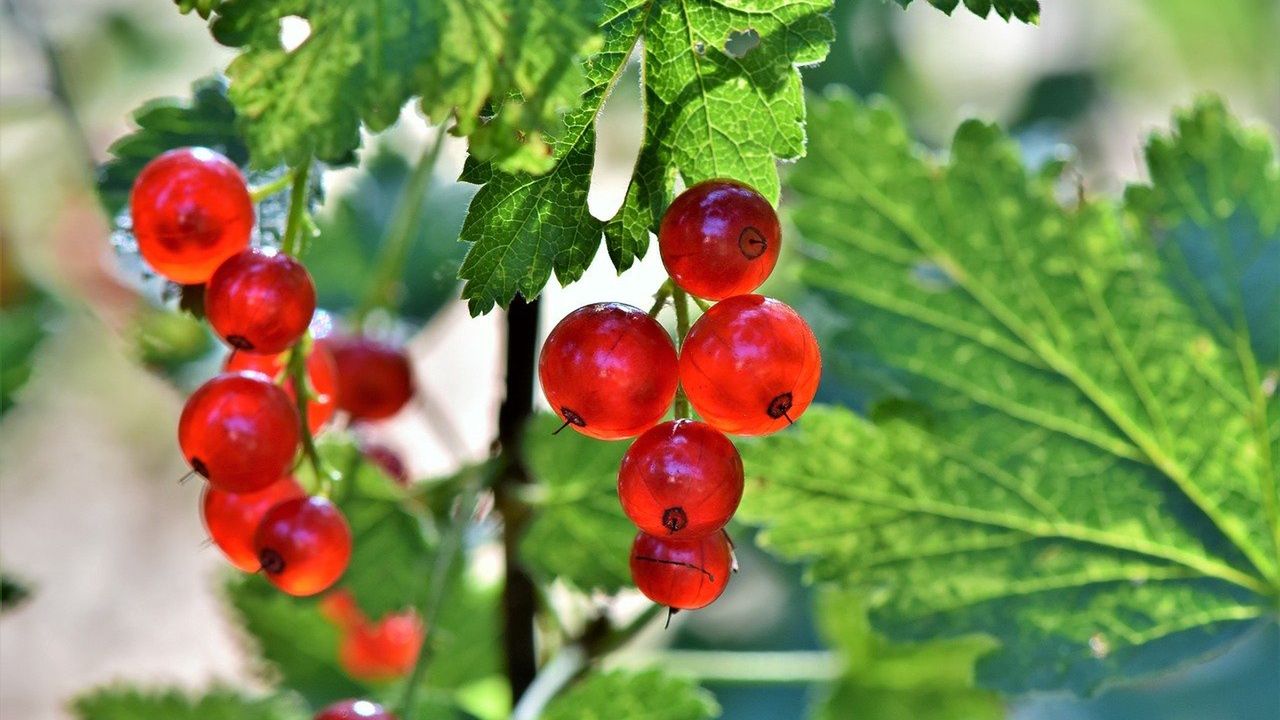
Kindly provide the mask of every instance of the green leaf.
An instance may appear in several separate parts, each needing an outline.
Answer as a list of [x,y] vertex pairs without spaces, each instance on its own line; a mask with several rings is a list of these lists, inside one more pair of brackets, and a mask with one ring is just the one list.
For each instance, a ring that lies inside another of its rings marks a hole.
[[62,308],[51,296],[33,285],[10,269],[5,274],[7,296],[0,308],[0,416],[14,406],[18,393],[32,375],[37,348],[49,333],[48,325],[61,314]]
[[225,688],[214,688],[197,698],[179,690],[146,691],[120,687],[108,687],[92,691],[75,699],[73,709],[79,720],[138,720],[143,718],[170,720],[302,720],[309,716],[296,702],[284,697],[263,697],[253,698]]
[[[403,157],[382,146],[368,156],[357,179],[339,193],[329,195],[317,221],[321,235],[309,244],[305,260],[317,284],[319,305],[338,312],[356,307],[364,298],[380,252],[412,171]],[[423,200],[397,289],[397,314],[420,322],[428,319],[457,293],[456,277],[464,248],[455,241],[471,191],[466,186],[450,183],[432,183]]]
[[[244,120],[255,163],[297,165],[311,157],[332,163],[349,162],[359,145],[361,124],[377,132],[394,122],[409,99],[420,96],[427,112],[440,123],[456,114],[458,133],[476,135],[476,151],[512,170],[546,170],[546,152],[540,134],[558,126],[560,117],[582,90],[581,69],[576,59],[592,49],[597,0],[413,0],[397,3],[368,0],[334,3],[317,0],[228,0],[220,5],[211,26],[215,39],[242,51],[228,68],[232,97]],[[307,21],[309,32],[298,46],[287,50],[280,40],[281,20],[295,17]]]
[[811,410],[798,429],[747,449],[752,474],[742,515],[769,526],[763,542],[786,556],[812,558],[814,576],[882,592],[872,619],[893,637],[918,638],[985,632],[1003,641],[1002,649],[979,662],[980,680],[1006,690],[1064,687],[1087,691],[1106,678],[1163,669],[1210,650],[1274,615],[1277,588],[1276,405],[1274,394],[1251,382],[1237,355],[1220,347],[1163,280],[1161,263],[1144,238],[1126,236],[1122,213],[1102,202],[1066,211],[1054,200],[1054,179],[1025,171],[1010,141],[993,127],[970,121],[957,132],[947,165],[930,160],[910,142],[899,115],[884,106],[865,107],[843,95],[814,106],[813,152],[788,181],[797,199],[791,215],[820,261],[809,262],[801,273],[836,321],[821,340],[840,379],[895,401],[876,428],[845,411]]
[[1155,242],[1165,262],[1170,283],[1199,314],[1201,321],[1212,330],[1224,347],[1233,349],[1238,338],[1247,342],[1258,362],[1273,367],[1280,366],[1280,172],[1271,135],[1265,129],[1244,129],[1219,100],[1207,97],[1190,110],[1175,117],[1173,134],[1152,136],[1145,153],[1152,184],[1129,187],[1124,198]]
[[345,698],[367,696],[369,688],[347,676],[336,664],[340,634],[339,630],[319,612],[317,600],[299,599],[285,595],[259,576],[243,576],[232,580],[227,587],[227,595],[242,625],[255,642],[261,659],[261,668],[265,676],[302,695],[310,705],[318,707]]
[[819,596],[819,612],[823,633],[843,660],[845,669],[814,714],[815,720],[841,720],[855,716],[864,720],[913,720],[924,717],[939,720],[996,720],[1005,716],[1002,704],[996,695],[973,687],[973,667],[976,660],[993,649],[995,643],[989,638],[970,637],[914,644],[893,644],[873,632],[864,611],[865,601],[856,594],[828,589]]
[[[993,9],[1001,17],[1007,20],[1013,17],[1028,23],[1038,23],[1040,9],[1039,0],[964,0],[965,7],[980,17],[987,17]],[[948,14],[952,13],[960,4],[960,0],[928,0],[929,4]],[[913,0],[895,0],[905,8]]]
[[592,674],[549,704],[543,716],[544,720],[615,720],[622,717],[631,720],[705,720],[719,716],[719,709],[711,695],[689,680],[669,677],[655,670],[640,672],[615,671]]
[[134,180],[145,164],[166,150],[189,146],[204,146],[220,152],[242,167],[248,164],[249,152],[236,127],[236,112],[227,97],[225,80],[219,77],[208,77],[193,82],[191,98],[165,98],[149,101],[133,112],[132,117],[136,130],[115,141],[108,149],[109,160],[98,169],[97,184],[99,196],[109,215],[115,216],[126,206]]
[[[776,160],[798,158],[804,151],[804,103],[797,65],[820,62],[832,37],[828,0],[607,0],[602,27],[603,47],[585,63],[588,85],[576,108],[565,116],[565,128],[552,141],[554,165],[547,174],[507,173],[477,160],[464,172],[463,180],[485,184],[472,201],[461,237],[472,246],[460,272],[473,315],[507,304],[516,293],[533,299],[554,274],[562,285],[578,280],[595,255],[603,228],[611,258],[620,272],[647,250],[649,239],[679,177],[688,185],[713,177],[732,177],[752,184],[775,201],[778,193]],[[586,202],[595,152],[595,119],[638,42],[642,42],[646,121],[645,141],[623,209],[607,226],[590,214]]]
[[627,444],[602,442],[568,431],[553,435],[560,422],[554,415],[541,414],[528,424],[523,444],[529,469],[545,494],[537,504],[537,512],[520,545],[523,560],[545,580],[561,579],[584,591],[615,592],[630,585],[629,550],[636,531],[622,511],[617,498],[617,472]]
[[0,612],[7,612],[20,606],[32,596],[32,588],[27,582],[7,572],[0,571]]

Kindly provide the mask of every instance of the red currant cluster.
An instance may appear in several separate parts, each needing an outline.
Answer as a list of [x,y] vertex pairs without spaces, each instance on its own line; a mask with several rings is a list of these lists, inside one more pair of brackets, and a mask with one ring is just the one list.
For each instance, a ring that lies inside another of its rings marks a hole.
[[[230,160],[206,148],[183,148],[164,153],[147,164],[134,183],[130,200],[133,228],[140,254],[157,273],[180,284],[204,286],[204,313],[214,331],[233,348],[222,373],[200,386],[188,399],[179,422],[179,443],[194,472],[208,480],[202,510],[211,538],[235,566],[247,572],[263,571],[273,584],[292,595],[314,595],[333,585],[346,570],[351,555],[352,533],[341,511],[322,493],[309,497],[291,475],[300,448],[343,408],[353,419],[376,420],[395,414],[413,394],[410,366],[403,352],[368,339],[333,337],[310,343],[306,334],[316,308],[316,291],[309,273],[295,258],[273,249],[249,247],[255,219],[253,201],[241,173]],[[288,367],[301,351],[303,367],[293,374]]]
[[[608,440],[639,436],[623,456],[617,490],[623,509],[640,530],[631,549],[632,580],[647,597],[674,610],[703,608],[722,594],[735,563],[725,527],[740,503],[744,484],[743,462],[728,435],[763,435],[777,431],[800,417],[814,398],[821,370],[817,340],[801,316],[782,302],[751,293],[771,274],[781,245],[781,229],[771,204],[755,190],[734,181],[713,180],[691,187],[673,202],[660,224],[659,252],[676,288],[678,318],[682,314],[683,292],[714,302],[683,336],[679,350],[655,318],[663,301],[650,313],[619,303],[599,303],[574,310],[553,329],[543,347],[538,371],[545,396],[566,425],[585,435]],[[704,422],[688,419],[680,390]],[[677,420],[660,422],[674,401]]]

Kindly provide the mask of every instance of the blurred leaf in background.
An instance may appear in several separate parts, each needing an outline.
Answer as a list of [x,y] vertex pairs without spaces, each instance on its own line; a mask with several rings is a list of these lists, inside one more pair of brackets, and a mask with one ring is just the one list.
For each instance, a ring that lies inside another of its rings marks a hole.
[[640,672],[615,671],[595,673],[587,677],[550,703],[543,716],[545,720],[704,720],[719,716],[718,708],[710,695],[688,680],[669,677],[653,670]]
[[208,691],[197,699],[179,690],[147,691],[120,688],[104,688],[79,698],[72,705],[79,720],[194,720],[302,720],[311,716],[295,702],[285,697],[251,697],[229,689],[215,688]]

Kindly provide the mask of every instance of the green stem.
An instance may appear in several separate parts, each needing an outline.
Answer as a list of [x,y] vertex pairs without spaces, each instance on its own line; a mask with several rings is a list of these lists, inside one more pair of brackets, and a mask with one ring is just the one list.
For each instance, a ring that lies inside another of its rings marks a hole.
[[319,484],[318,493],[326,497],[331,496],[333,478],[319,455],[309,424],[309,403],[314,397],[314,390],[310,385],[306,372],[306,358],[309,353],[311,342],[308,332],[290,350],[287,365],[287,374],[294,390],[295,400],[300,426],[304,454],[310,464]]
[[304,233],[308,181],[310,168],[309,158],[291,172],[292,180],[289,208],[282,243],[282,252],[298,258],[302,250],[302,237]]
[[[689,330],[690,324],[688,301],[688,294],[673,282],[672,291],[677,323],[677,349],[682,348],[686,336]],[[688,399],[681,386],[677,391],[673,407],[673,412],[676,418],[686,419],[692,417]]]
[[277,193],[288,187],[293,180],[292,174],[286,172],[274,180],[262,185],[250,189],[250,194],[252,202],[256,204]]
[[654,303],[648,313],[651,318],[656,318],[661,311],[665,306],[672,295],[673,282],[669,279],[661,285],[659,289],[654,295]]
[[695,296],[690,295],[691,298],[696,305],[704,312],[710,310],[712,306],[712,303]]
[[480,493],[484,471],[476,469],[466,485],[458,506],[458,514],[453,520],[440,544],[431,573],[429,594],[421,610],[424,627],[428,628],[428,635],[422,645],[406,684],[399,705],[398,718],[416,718],[416,698],[431,657],[431,651],[435,635],[435,624],[446,593],[449,574],[462,546],[464,536],[473,518]]
[[354,322],[359,327],[370,312],[381,307],[392,307],[395,303],[396,289],[401,280],[414,236],[414,230],[418,225],[435,167],[447,134],[442,126],[437,129],[435,138],[424,150],[413,169],[398,200],[394,216],[382,241],[368,290],[355,311]]

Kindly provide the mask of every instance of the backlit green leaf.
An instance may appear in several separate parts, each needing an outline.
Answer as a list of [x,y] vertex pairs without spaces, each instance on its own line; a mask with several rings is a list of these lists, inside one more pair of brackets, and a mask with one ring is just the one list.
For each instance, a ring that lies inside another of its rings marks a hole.
[[252,698],[227,689],[214,688],[198,698],[178,690],[148,691],[109,687],[93,691],[76,699],[72,706],[79,720],[300,720],[310,716],[295,701],[282,697],[266,697]]
[[714,700],[709,694],[690,681],[668,677],[656,670],[640,672],[615,671],[590,675],[551,703],[543,716],[544,720],[617,720],[624,717],[630,720],[705,720],[719,716],[719,710]]

